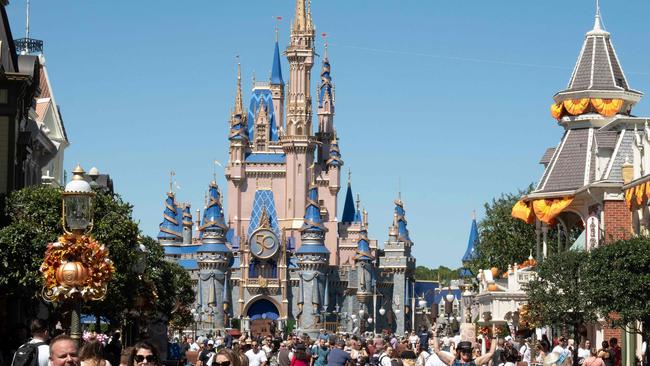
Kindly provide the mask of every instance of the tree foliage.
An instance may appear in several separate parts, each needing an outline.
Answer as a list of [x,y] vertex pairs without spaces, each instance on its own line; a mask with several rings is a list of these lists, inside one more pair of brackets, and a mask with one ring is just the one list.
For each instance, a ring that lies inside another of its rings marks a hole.
[[[137,297],[154,298],[157,294],[160,301],[152,302],[152,312],[168,314],[178,311],[180,323],[186,325],[181,315],[194,302],[194,295],[188,275],[179,265],[165,261],[161,247],[152,238],[141,238],[138,226],[132,217],[132,207],[118,196],[98,191],[94,201],[94,225],[91,235],[108,247],[110,257],[116,266],[116,272],[108,286],[107,296],[101,301],[86,302],[83,312],[107,317],[112,323],[119,323],[127,310],[136,306]],[[0,230],[0,291],[9,296],[15,296],[36,302],[40,295],[43,282],[39,271],[47,244],[54,241],[62,234],[61,219],[61,189],[44,186],[34,186],[14,192],[6,199],[6,215],[9,219],[9,225]],[[138,246],[141,241],[148,248],[147,271],[140,277],[134,273]]]
[[445,281],[445,280],[458,279],[459,277],[459,273],[458,269],[451,269],[442,265],[437,268],[430,268],[423,266],[417,266],[415,270],[415,278],[418,280],[436,281],[440,280]]
[[[566,328],[570,326],[573,330],[573,334],[576,344],[580,344],[581,340],[580,327],[586,323],[596,321],[598,313],[589,298],[588,283],[585,279],[585,270],[589,265],[589,254],[581,251],[567,251],[561,254],[551,256],[544,260],[538,267],[537,276],[524,286],[528,298],[527,313],[527,318],[537,325],[558,325]],[[577,365],[577,348],[574,348],[574,364]]]
[[[598,247],[590,252],[589,264],[584,270],[584,276],[589,300],[612,325],[622,327],[633,325],[638,321],[642,322],[647,326],[650,322],[650,238],[646,236],[641,236]],[[637,332],[640,330],[633,328],[625,328],[629,331]]]
[[473,273],[477,274],[478,270],[498,267],[502,272],[506,271],[509,265],[522,262],[528,258],[536,243],[534,225],[527,224],[521,220],[511,217],[512,208],[522,195],[529,193],[532,189],[532,185],[525,190],[521,190],[516,193],[505,193],[489,202],[484,204],[485,216],[479,223],[479,243],[476,249],[477,254],[475,260],[471,262],[469,266]]

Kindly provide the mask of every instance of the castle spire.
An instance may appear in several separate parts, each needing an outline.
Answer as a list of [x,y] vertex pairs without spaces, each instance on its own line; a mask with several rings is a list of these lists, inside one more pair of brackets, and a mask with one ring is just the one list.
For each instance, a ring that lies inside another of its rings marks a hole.
[[[241,81],[241,63],[238,61],[237,68],[237,87],[234,110],[231,116],[229,140],[248,140],[247,115],[244,111]],[[239,61],[239,56],[236,57]]]
[[[243,99],[242,95],[241,78],[241,64],[242,63],[238,62],[237,67],[237,90],[235,104],[235,114],[243,115]],[[239,56],[236,57],[239,59]]]
[[397,223],[398,233],[398,239],[405,242],[409,242],[411,241],[407,227],[407,221],[405,217],[405,212],[403,203],[400,197],[395,202],[395,211]]
[[[211,182],[209,186],[208,195],[208,202],[203,214],[203,221],[200,229],[203,234],[203,242],[207,244],[212,244],[216,243],[225,244],[225,235],[228,229],[225,223],[221,200],[221,195],[216,182]],[[222,252],[224,248],[228,249],[224,246],[215,249]]]
[[163,220],[159,226],[160,230],[158,236],[159,241],[163,241],[169,244],[175,243],[179,243],[182,237],[182,224],[179,219],[181,212],[176,203],[174,193],[170,190],[165,201],[165,209],[163,213]]
[[305,0],[296,0],[295,13],[294,23],[293,25],[295,30],[305,30],[307,23],[306,11],[305,6]]
[[[302,254],[313,253],[326,254],[329,258],[329,250],[325,247],[324,242],[325,234],[328,230],[324,226],[322,221],[318,196],[318,187],[312,182],[309,188],[303,224],[300,230],[301,234],[302,244],[296,253],[300,255]],[[326,264],[327,259],[325,259]]]
[[476,256],[476,248],[479,242],[479,233],[475,215],[475,213],[473,212],[471,225],[467,248],[462,258],[462,261],[464,265],[473,260]]
[[348,224],[353,222],[355,217],[355,207],[352,189],[351,186],[351,170],[348,173],[348,183],[342,218],[341,222],[344,223],[348,223]]
[[596,11],[594,25],[592,32],[602,32],[604,31],[604,27],[602,25],[601,15],[600,8],[599,0],[596,0]]
[[281,64],[280,54],[278,41],[277,36],[277,27],[276,30],[276,38],[274,52],[272,68],[271,79],[271,84],[280,85],[285,85],[282,77]]

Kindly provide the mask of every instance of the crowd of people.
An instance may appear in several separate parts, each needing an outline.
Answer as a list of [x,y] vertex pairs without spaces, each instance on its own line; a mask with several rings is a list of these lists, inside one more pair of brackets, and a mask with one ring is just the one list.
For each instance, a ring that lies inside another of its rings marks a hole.
[[[80,348],[75,340],[64,334],[51,338],[48,330],[42,321],[33,321],[32,326],[32,340],[20,347],[14,356],[12,366],[230,366],[478,366],[529,366],[533,365],[564,366],[572,365],[575,356],[581,366],[622,366],[621,351],[616,338],[603,341],[600,348],[592,348],[589,340],[576,347],[572,340],[562,337],[551,340],[544,335],[538,343],[528,338],[496,337],[479,337],[477,342],[463,341],[459,335],[439,337],[437,332],[421,329],[419,333],[413,332],[402,335],[366,333],[362,335],[329,333],[323,330],[314,338],[304,334],[250,335],[246,332],[240,337],[234,337],[228,332],[220,332],[196,338],[185,337],[180,341],[176,339],[168,344],[167,355],[164,361],[155,346],[145,340],[122,352],[118,333],[109,338],[85,337]],[[647,344],[643,345],[644,365],[647,365]],[[491,334],[498,334],[495,328]]]

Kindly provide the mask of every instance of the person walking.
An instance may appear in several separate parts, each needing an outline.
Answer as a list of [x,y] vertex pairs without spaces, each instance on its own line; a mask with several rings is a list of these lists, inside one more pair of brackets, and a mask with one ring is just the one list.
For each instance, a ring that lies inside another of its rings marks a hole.
[[267,362],[267,357],[264,351],[260,350],[258,341],[252,341],[251,349],[245,352],[245,354],[249,361],[249,366],[266,366]]
[[301,344],[297,344],[295,348],[290,362],[290,366],[309,366],[310,360],[309,354],[307,352],[305,345]]
[[50,339],[50,335],[47,324],[43,319],[33,319],[30,325],[30,330],[32,337],[28,342],[20,346],[14,355],[12,362],[12,366],[28,366],[32,364],[32,360],[37,360],[36,366],[48,366],[50,349],[46,342]]
[[328,357],[327,366],[352,366],[352,360],[350,354],[343,350],[347,343],[342,339],[336,340],[335,347],[329,352]]
[[614,366],[615,356],[614,351],[610,349],[610,346],[608,341],[603,341],[601,344],[602,348],[598,351],[597,356],[602,359],[605,365],[606,366]]

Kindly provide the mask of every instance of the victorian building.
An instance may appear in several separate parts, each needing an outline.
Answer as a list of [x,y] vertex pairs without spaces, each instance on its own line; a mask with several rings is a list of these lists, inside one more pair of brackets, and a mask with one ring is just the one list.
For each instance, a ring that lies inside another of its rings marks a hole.
[[[633,109],[644,94],[632,88],[613,45],[611,34],[602,27],[600,9],[597,9],[593,28],[587,32],[575,66],[566,88],[555,94],[550,113],[564,130],[562,138],[556,146],[547,149],[540,161],[544,168],[544,173],[533,191],[521,199],[512,210],[512,215],[535,226],[537,235],[536,255],[538,262],[550,255],[568,250],[588,250],[631,235],[633,231],[644,232],[648,218],[645,196],[645,185],[648,160],[645,148],[649,147],[647,117],[634,116]],[[621,338],[620,331],[609,328],[602,322],[585,329],[584,336],[596,344],[613,336]],[[528,275],[514,267],[519,283]],[[484,277],[485,288],[489,290],[491,283],[489,278]],[[641,208],[631,212],[625,204]],[[624,343],[631,347],[627,339]],[[550,240],[552,231],[554,240]]]
[[[221,191],[214,181],[209,184],[205,209],[193,212],[189,204],[179,203],[173,191],[168,192],[158,238],[168,259],[176,261],[189,271],[196,284],[197,301],[195,314],[200,328],[207,330],[232,325],[248,330],[255,334],[290,327],[312,334],[321,329],[354,331],[389,329],[400,333],[413,327],[411,319],[415,261],[411,253],[413,243],[409,236],[404,205],[400,198],[395,201],[393,220],[383,249],[378,248],[377,241],[368,237],[368,215],[353,195],[349,178],[342,215],[337,200],[340,191],[343,162],[334,121],[336,100],[330,61],[325,47],[320,65],[319,82],[313,88],[311,73],[316,60],[315,45],[316,33],[310,7],[302,0],[296,0],[289,44],[284,53],[289,64],[288,73],[283,72],[280,49],[277,39],[273,49],[271,74],[267,82],[254,82],[247,106],[241,84],[241,68],[238,69],[235,101],[230,118],[229,157],[225,172],[227,183],[228,207],[224,210]],[[374,315],[379,307],[384,308],[383,315]],[[283,75],[289,75],[286,85]]]

